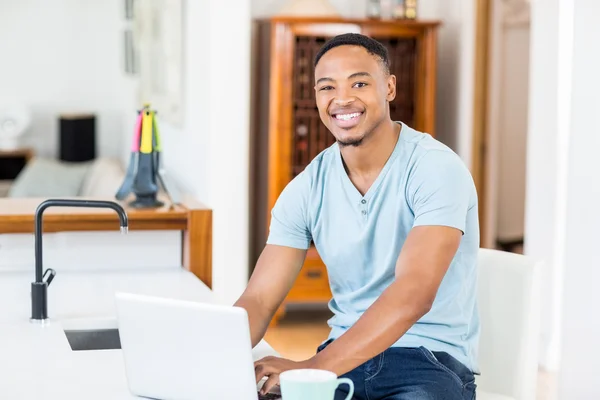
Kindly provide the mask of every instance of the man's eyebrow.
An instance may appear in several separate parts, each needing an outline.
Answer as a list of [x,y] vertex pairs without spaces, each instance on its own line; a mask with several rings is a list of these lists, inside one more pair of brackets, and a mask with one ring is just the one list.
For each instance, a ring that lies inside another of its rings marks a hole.
[[352,74],[347,78],[350,79],[358,77],[371,77],[371,75],[367,72],[357,72]]
[[[358,77],[371,77],[371,75],[367,72],[357,72],[350,75],[349,75],[347,79],[352,79]],[[319,79],[318,79],[316,83],[317,84],[327,81],[332,82],[335,80],[330,77],[323,77]]]
[[328,77],[323,77],[319,79],[318,79],[316,83],[316,84],[320,84],[319,83],[327,81],[331,82],[335,81],[332,78]]

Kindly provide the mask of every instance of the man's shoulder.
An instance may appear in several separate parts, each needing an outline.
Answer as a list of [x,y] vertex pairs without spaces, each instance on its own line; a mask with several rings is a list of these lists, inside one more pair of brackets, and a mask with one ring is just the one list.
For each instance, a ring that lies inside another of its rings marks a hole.
[[301,173],[303,179],[309,182],[313,183],[320,180],[335,164],[336,160],[337,142],[322,151],[310,161]]
[[448,146],[428,133],[422,132],[406,126],[403,130],[400,139],[402,140],[413,148],[413,159],[416,163],[423,158],[427,160],[430,159],[441,158],[456,161],[462,161],[458,155]]
[[421,172],[430,173],[434,170],[439,171],[444,168],[448,168],[456,172],[470,176],[470,172],[467,167],[463,159],[453,150],[448,146],[429,134],[421,132],[411,128],[408,128],[405,135],[400,137],[412,147],[411,158],[409,164],[409,168],[413,175]]
[[312,190],[316,188],[325,180],[325,176],[334,164],[336,159],[336,154],[335,153],[337,144],[335,144],[322,151],[307,164],[303,170],[290,180],[284,191],[293,192],[297,195],[302,194],[302,197],[306,197]]
[[477,202],[477,194],[475,184],[471,172],[462,158],[451,148],[430,135],[410,129],[410,134],[405,135],[404,141],[411,143],[411,155],[407,167],[408,173],[406,182],[408,198],[415,198],[417,193],[430,193],[436,196],[429,198],[439,197],[444,193],[448,194],[452,193],[455,197],[459,195],[465,198],[471,205]]

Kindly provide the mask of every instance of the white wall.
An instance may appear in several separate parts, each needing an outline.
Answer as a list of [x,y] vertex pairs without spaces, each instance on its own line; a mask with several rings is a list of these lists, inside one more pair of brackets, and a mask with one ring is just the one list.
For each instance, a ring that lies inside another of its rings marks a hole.
[[526,252],[536,257],[546,259],[550,268],[545,285],[550,300],[544,314],[544,341],[547,346],[543,361],[548,367],[559,370],[559,399],[594,399],[600,397],[597,375],[600,370],[600,320],[596,317],[600,299],[597,283],[600,279],[600,254],[597,249],[597,228],[600,224],[600,188],[597,177],[600,164],[597,150],[600,145],[600,125],[597,120],[600,104],[597,94],[600,89],[600,54],[593,51],[600,39],[600,29],[595,18],[600,12],[600,3],[594,0],[571,1],[567,0],[539,0],[532,3],[532,18],[530,110],[530,129],[528,141],[528,172],[526,234]]
[[184,12],[184,30],[185,120],[182,129],[176,129],[164,121],[160,121],[164,152],[164,165],[168,174],[187,192],[191,193],[213,210],[213,287],[220,302],[231,303],[241,294],[247,283],[248,271],[249,145],[250,55],[250,0],[236,0],[236,7],[221,1],[186,1]]
[[[211,32],[210,49],[208,61],[210,66],[210,139],[208,145],[210,150],[209,163],[209,203],[213,209],[214,229],[213,233],[214,247],[213,264],[215,268],[213,274],[215,281],[214,288],[218,295],[225,301],[233,303],[246,287],[248,276],[249,240],[248,234],[249,206],[249,150],[251,31],[250,0],[240,0],[233,8],[226,2],[211,2],[210,19]],[[231,32],[232,25],[236,27],[235,32]]]
[[57,115],[63,112],[83,111],[97,113],[97,153],[101,156],[119,156],[123,145],[122,132],[124,114],[131,88],[122,66],[122,28],[123,20],[122,3],[118,0],[91,1],[63,0],[46,1],[42,0],[0,0],[0,96],[4,101],[21,102],[27,105],[32,113],[32,124],[27,142],[32,144],[38,153],[45,156],[58,156],[58,128]]
[[165,121],[160,119],[160,109],[157,118],[160,125],[163,150],[163,160],[167,175],[171,176],[183,190],[197,197],[207,204],[210,202],[209,161],[209,150],[211,133],[210,92],[211,71],[209,62],[210,52],[211,25],[209,21],[210,13],[209,5],[204,2],[189,1],[185,3],[184,12],[183,41],[184,41],[183,58],[184,89],[183,93],[184,121],[180,129],[171,126]]
[[565,201],[564,260],[564,292],[559,399],[600,399],[600,385],[598,381],[600,370],[600,321],[598,310],[600,306],[600,291],[597,286],[600,281],[600,253],[598,249],[598,227],[600,223],[600,182],[597,175],[600,170],[600,158],[597,153],[600,146],[600,124],[598,120],[600,109],[600,75],[600,52],[591,49],[597,49],[600,38],[600,26],[597,21],[600,10],[600,3],[596,0],[580,0],[576,2],[560,0],[559,33],[566,43],[565,56],[572,50],[572,56],[560,60],[572,63],[559,69],[559,79],[564,79],[565,97],[569,101],[565,108],[559,107],[560,114],[566,113],[563,120],[559,120],[559,129],[564,129],[568,145],[559,147],[566,165],[566,190],[559,192]]
[[559,15],[558,8],[559,0],[543,0],[531,2],[530,49],[529,123],[527,142],[527,156],[525,226],[525,254],[545,261],[549,268],[544,275],[543,293],[544,305],[542,324],[541,364],[548,369],[557,369],[559,361],[558,347],[560,324],[560,286],[562,279],[562,264],[561,255],[564,243],[561,236],[564,228],[563,210],[558,200],[564,191],[562,179],[566,167],[559,157],[559,152],[563,146],[559,146],[558,116],[566,111],[563,107],[559,114],[559,84],[558,73],[559,51],[557,44],[559,37],[557,28]]

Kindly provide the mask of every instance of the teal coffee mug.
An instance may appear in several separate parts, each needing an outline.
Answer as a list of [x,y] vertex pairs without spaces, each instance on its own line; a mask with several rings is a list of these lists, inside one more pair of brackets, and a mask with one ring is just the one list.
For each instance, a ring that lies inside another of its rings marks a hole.
[[354,393],[354,386],[352,381],[347,378],[338,378],[336,374],[330,371],[314,369],[297,369],[285,371],[279,376],[282,400],[334,400],[336,388],[343,384],[349,385],[349,391],[345,400],[351,400]]

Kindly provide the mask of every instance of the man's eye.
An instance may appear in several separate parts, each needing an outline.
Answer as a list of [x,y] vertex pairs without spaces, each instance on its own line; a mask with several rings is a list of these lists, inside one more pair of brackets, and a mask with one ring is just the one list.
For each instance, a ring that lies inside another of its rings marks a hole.
[[330,86],[325,86],[320,88],[321,91],[325,90],[329,90],[334,89]]
[[358,82],[353,86],[360,88],[367,86],[367,83],[363,82]]

